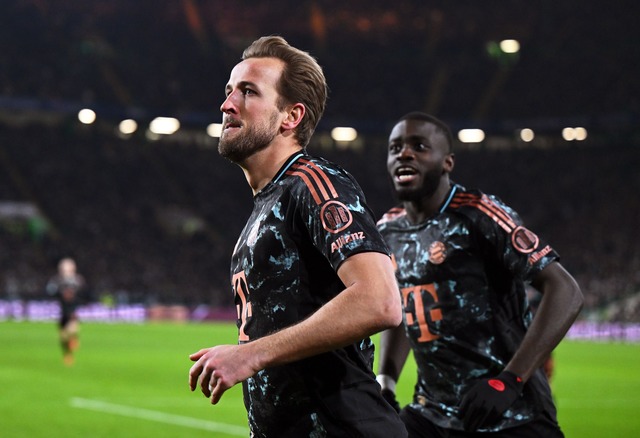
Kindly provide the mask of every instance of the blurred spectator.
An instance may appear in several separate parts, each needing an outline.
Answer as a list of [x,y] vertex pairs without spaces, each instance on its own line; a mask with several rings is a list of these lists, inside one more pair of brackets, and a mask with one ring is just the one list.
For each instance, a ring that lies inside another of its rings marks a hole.
[[[387,123],[405,108],[424,108],[455,125],[467,120],[510,131],[516,117],[554,127],[560,120],[589,123],[610,133],[579,144],[500,150],[484,147],[459,152],[471,155],[460,161],[456,176],[499,194],[550,240],[580,284],[586,297],[585,318],[600,314],[597,310],[640,292],[640,246],[636,230],[640,213],[640,157],[637,138],[628,126],[638,126],[640,45],[630,43],[640,31],[634,20],[640,4],[627,0],[616,2],[467,2],[463,3],[402,1],[391,4],[358,0],[332,5],[329,12],[321,2],[304,2],[283,20],[281,10],[292,3],[285,0],[250,6],[224,0],[167,2],[115,0],[98,4],[70,1],[8,0],[0,17],[0,200],[28,202],[38,206],[50,223],[46,235],[38,242],[0,221],[0,278],[25,300],[42,298],[45,270],[64,254],[75,253],[79,260],[92,260],[83,270],[97,297],[125,291],[130,302],[220,306],[228,302],[228,260],[243,222],[229,222],[227,218],[247,217],[250,195],[243,178],[222,162],[213,145],[146,140],[143,130],[127,139],[114,136],[114,125],[125,116],[184,115],[185,123],[204,125],[220,119],[217,104],[239,49],[260,34],[278,33],[321,58],[332,90],[321,130],[341,124],[356,124],[365,139],[361,150],[322,150],[322,155],[347,167],[361,183],[371,206],[379,216],[394,203],[387,183],[379,174],[385,159]],[[491,54],[486,45],[506,36],[520,39],[523,51],[507,63]],[[83,104],[98,109],[98,124],[78,127],[74,112]],[[610,318],[639,319],[636,304],[605,314]],[[522,176],[516,184],[500,171],[508,166]],[[327,147],[322,134],[309,149]]]

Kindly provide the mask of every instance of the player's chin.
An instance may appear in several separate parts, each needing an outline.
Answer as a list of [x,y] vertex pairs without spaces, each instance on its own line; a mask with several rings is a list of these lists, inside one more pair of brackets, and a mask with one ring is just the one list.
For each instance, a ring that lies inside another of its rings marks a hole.
[[394,190],[397,198],[401,201],[411,201],[415,199],[417,192],[416,188],[408,184],[404,184],[400,185],[398,184],[394,184]]

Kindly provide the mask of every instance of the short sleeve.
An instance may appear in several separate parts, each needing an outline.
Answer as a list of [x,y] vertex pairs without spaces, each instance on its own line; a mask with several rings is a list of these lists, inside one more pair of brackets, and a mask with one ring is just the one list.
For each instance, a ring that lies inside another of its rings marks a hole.
[[297,211],[306,227],[315,247],[325,256],[336,271],[344,260],[357,253],[370,251],[389,254],[388,248],[376,227],[374,216],[367,205],[363,192],[353,177],[341,168],[322,160],[305,158],[298,160],[287,173],[298,177],[303,184],[298,184],[298,188],[291,194],[296,197]]
[[505,204],[495,196],[483,195],[476,212],[484,213],[473,220],[480,230],[484,239],[489,243],[489,248],[500,261],[502,265],[517,277],[529,281],[539,272],[552,262],[560,258],[552,247],[535,233],[526,227],[517,212]]

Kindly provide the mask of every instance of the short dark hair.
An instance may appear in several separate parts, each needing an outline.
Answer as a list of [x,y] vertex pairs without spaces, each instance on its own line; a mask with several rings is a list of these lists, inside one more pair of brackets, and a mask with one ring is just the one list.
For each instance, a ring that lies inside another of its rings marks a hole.
[[451,130],[447,124],[441,120],[436,117],[426,113],[418,111],[414,111],[406,114],[399,119],[396,124],[406,120],[416,120],[425,122],[430,123],[438,128],[438,131],[444,134],[448,144],[450,153],[453,153],[453,145],[454,147],[453,136]]
[[315,59],[308,53],[292,46],[283,38],[279,36],[262,36],[245,49],[241,59],[271,57],[280,59],[285,65],[277,86],[278,91],[282,99],[278,104],[281,110],[287,104],[302,103],[305,107],[305,115],[295,131],[295,136],[301,146],[306,147],[321,118],[326,106],[328,88],[322,68]]

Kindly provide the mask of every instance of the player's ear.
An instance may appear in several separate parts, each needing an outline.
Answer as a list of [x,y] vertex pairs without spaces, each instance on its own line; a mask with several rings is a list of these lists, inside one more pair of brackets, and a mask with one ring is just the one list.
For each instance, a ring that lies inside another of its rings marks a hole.
[[292,130],[296,128],[302,120],[306,111],[305,106],[301,103],[296,103],[287,109],[287,114],[281,125],[283,129],[288,130]]
[[443,168],[445,172],[450,173],[453,171],[455,164],[455,155],[454,153],[450,153],[445,156],[443,164]]

